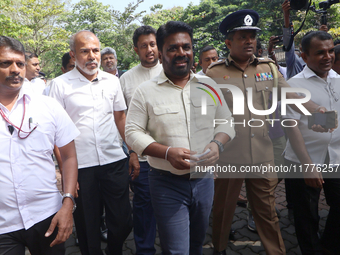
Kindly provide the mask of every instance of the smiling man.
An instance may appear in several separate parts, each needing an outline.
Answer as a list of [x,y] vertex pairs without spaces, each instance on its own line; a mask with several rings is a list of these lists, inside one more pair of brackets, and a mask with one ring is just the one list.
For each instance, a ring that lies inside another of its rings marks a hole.
[[[287,114],[284,118],[294,119],[299,125],[291,128],[285,128],[289,139],[287,144],[285,156],[286,165],[298,169],[302,167],[304,174],[296,174],[295,178],[290,180],[294,194],[300,194],[292,197],[294,212],[296,234],[302,254],[338,254],[340,247],[340,183],[339,174],[335,172],[340,161],[340,135],[339,130],[329,133],[316,133],[308,128],[308,117],[287,109]],[[340,77],[331,69],[334,62],[335,57],[333,40],[331,35],[323,31],[313,31],[305,35],[301,40],[302,51],[301,55],[306,64],[302,71],[287,82],[293,87],[307,88],[311,93],[311,99],[317,103],[324,105],[331,111],[340,111]],[[319,227],[318,203],[322,187],[324,189],[326,200],[330,208],[323,234],[320,240],[318,233]],[[322,165],[323,171],[317,174],[316,178],[311,178],[306,174],[309,172],[307,166],[314,165]]]
[[[97,37],[89,31],[79,31],[70,38],[70,54],[76,64],[76,68],[52,80],[50,95],[58,100],[69,114],[81,133],[75,141],[77,152],[79,174],[78,179],[79,185],[78,200],[79,208],[75,211],[74,216],[80,247],[82,254],[102,254],[100,243],[100,222],[102,205],[100,197],[104,201],[106,221],[108,232],[108,249],[111,254],[122,254],[122,246],[132,227],[131,208],[129,201],[129,173],[125,167],[126,157],[119,142],[118,133],[124,138],[125,114],[126,106],[118,78],[111,74],[99,70],[100,60],[100,43]],[[138,177],[139,167],[137,155],[131,154],[130,159],[130,165],[134,167],[134,178]]]
[[[163,69],[159,75],[137,87],[130,103],[127,120],[126,131],[127,141],[139,155],[146,155],[150,165],[149,180],[151,199],[158,228],[161,246],[163,254],[202,254],[202,247],[208,225],[213,196],[213,178],[208,174],[202,178],[193,179],[190,175],[190,169],[191,165],[188,161],[193,151],[202,152],[210,149],[209,153],[202,158],[207,165],[212,164],[217,160],[224,144],[234,137],[234,129],[226,125],[219,125],[213,128],[213,118],[232,120],[230,112],[223,100],[221,105],[209,105],[209,113],[207,121],[201,121],[201,102],[200,98],[192,96],[190,87],[200,92],[196,87],[202,86],[201,82],[214,83],[210,78],[192,74],[190,70],[193,64],[193,29],[183,22],[171,21],[158,28],[156,40]],[[196,135],[200,143],[191,138]],[[199,126],[195,133],[194,126]]]

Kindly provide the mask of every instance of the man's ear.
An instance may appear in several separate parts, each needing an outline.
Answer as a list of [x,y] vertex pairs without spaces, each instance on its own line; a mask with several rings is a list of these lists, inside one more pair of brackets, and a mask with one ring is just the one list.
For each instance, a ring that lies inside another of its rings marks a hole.
[[305,52],[301,52],[301,56],[303,60],[307,63],[307,54]]
[[231,40],[227,39],[225,39],[225,43],[228,49],[231,49]]
[[63,73],[66,73],[66,71],[62,65],[61,69]]
[[158,55],[160,64],[162,64],[162,55],[160,51],[159,50]]
[[134,47],[134,51],[135,51],[137,55],[139,55],[138,48],[136,47]]
[[69,53],[71,58],[75,61],[75,54],[71,49]]
[[202,66],[202,60],[199,60],[199,65]]
[[261,56],[262,56],[263,52],[263,49],[259,49],[258,51],[258,55]]

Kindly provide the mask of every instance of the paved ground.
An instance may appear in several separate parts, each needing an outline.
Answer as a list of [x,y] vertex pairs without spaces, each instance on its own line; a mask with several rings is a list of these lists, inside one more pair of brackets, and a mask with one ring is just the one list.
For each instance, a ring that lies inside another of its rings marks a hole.
[[[235,236],[236,241],[228,243],[227,255],[248,255],[257,254],[264,255],[265,252],[258,235],[247,229],[247,208],[238,206],[235,211],[233,226],[236,232]],[[297,255],[301,254],[297,242],[295,234],[295,229],[288,218],[288,212],[286,204],[284,184],[283,182],[278,185],[276,192],[276,199],[277,207],[280,211],[281,216],[280,221],[281,231],[287,251],[287,255]],[[328,207],[326,203],[325,198],[322,191],[319,205],[320,225],[321,231],[324,227],[326,218],[328,214]],[[79,249],[75,244],[75,238],[72,234],[66,243],[66,255],[81,255]],[[211,255],[213,252],[213,248],[211,242],[211,237],[212,231],[211,227],[212,223],[212,219],[210,217],[210,226],[206,235],[206,239],[203,251],[203,255]],[[125,243],[124,248],[124,255],[131,255],[135,254],[135,247],[132,234],[131,232]],[[157,255],[161,253],[159,238],[157,237],[155,242],[156,252]],[[241,194],[245,195],[245,190],[243,186]],[[103,251],[107,244],[102,243]],[[60,178],[58,178],[58,183],[60,187]]]

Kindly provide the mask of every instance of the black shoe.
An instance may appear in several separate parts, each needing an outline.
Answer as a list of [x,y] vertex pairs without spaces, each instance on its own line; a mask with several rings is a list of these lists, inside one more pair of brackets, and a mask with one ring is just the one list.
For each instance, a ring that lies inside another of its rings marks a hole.
[[215,249],[213,255],[226,255],[226,250],[221,251],[217,251]]
[[229,240],[235,241],[235,231],[232,227],[229,234]]

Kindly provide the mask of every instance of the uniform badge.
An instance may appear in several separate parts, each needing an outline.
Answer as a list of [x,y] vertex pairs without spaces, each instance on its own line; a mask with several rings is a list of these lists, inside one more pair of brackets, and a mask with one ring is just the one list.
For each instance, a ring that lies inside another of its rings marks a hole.
[[251,16],[250,15],[246,15],[244,19],[244,24],[247,26],[251,26],[253,24],[253,20]]
[[266,72],[268,73],[259,73],[255,74],[255,78],[257,82],[262,81],[269,81],[274,79],[272,73],[270,72]]

